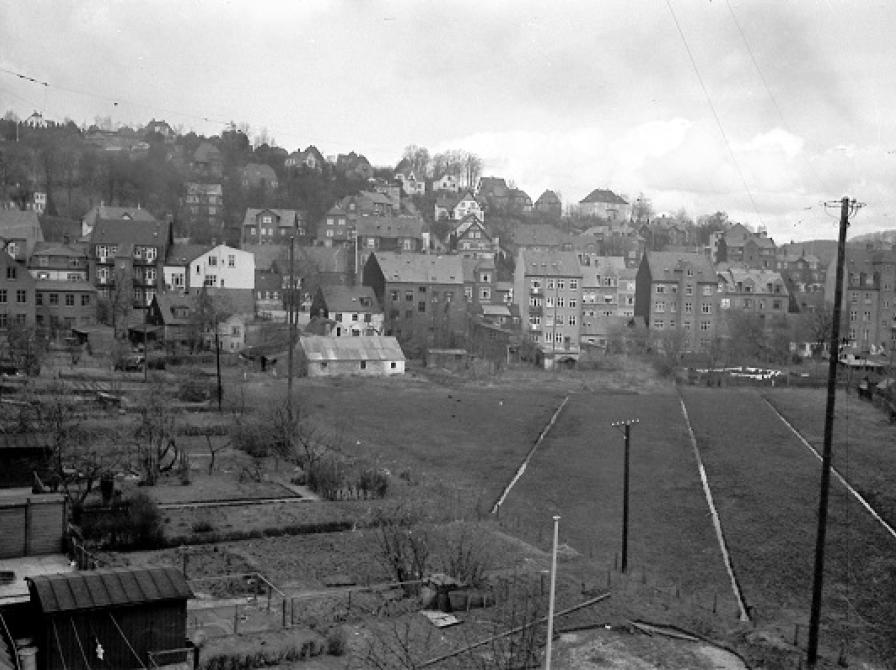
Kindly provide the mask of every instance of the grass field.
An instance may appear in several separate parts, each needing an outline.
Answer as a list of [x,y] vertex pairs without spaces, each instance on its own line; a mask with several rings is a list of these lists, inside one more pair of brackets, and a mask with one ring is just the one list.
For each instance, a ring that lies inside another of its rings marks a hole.
[[[785,639],[792,637],[794,625],[808,623],[813,567],[820,466],[754,391],[726,391],[723,403],[716,391],[690,388],[683,392],[716,500],[736,570],[748,605],[752,605],[757,624]],[[860,507],[835,486],[830,499],[821,643],[833,654],[842,643],[861,656],[891,658],[893,633],[891,616],[896,599],[892,540]]]

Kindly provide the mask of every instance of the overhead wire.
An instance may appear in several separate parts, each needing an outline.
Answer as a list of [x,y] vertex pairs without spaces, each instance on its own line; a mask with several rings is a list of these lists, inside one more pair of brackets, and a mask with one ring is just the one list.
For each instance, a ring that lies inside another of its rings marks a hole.
[[732,162],[739,175],[745,191],[750,201],[754,211],[761,225],[764,225],[762,216],[742,168],[734,152],[727,134],[700,71],[670,0],[666,0],[666,4],[672,17],[673,21],[680,36],[696,77],[700,85],[727,149]]

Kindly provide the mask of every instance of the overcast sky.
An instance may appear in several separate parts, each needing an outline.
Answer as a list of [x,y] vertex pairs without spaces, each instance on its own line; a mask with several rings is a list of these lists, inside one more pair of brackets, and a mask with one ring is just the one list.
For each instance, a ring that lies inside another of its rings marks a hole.
[[0,0],[0,68],[50,83],[45,88],[0,71],[0,108],[26,116],[36,109],[53,119],[70,118],[80,123],[111,115],[115,123],[144,124],[152,117],[209,135],[219,133],[227,121],[248,122],[252,136],[263,130],[289,152],[315,143],[325,155],[357,150],[377,165],[395,165],[407,144],[423,145],[433,152],[453,148],[475,151],[485,160],[485,175],[503,176],[536,198],[546,187],[558,191],[565,202],[576,202],[599,186],[633,197],[643,192],[660,212],[684,208],[692,217],[720,210],[750,225],[765,225],[777,242],[836,236],[836,213],[828,215],[820,203],[847,195],[867,203],[849,234],[896,227],[896,1],[687,0],[487,1],[298,1],[281,2]]

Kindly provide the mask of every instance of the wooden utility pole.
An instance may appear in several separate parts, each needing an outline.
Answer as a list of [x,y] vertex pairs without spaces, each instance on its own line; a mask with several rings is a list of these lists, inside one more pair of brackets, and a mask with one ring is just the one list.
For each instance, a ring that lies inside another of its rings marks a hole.
[[829,364],[822,461],[822,468],[815,554],[814,573],[807,657],[807,665],[811,669],[816,667],[818,656],[818,639],[823,581],[824,561],[832,453],[832,443],[839,350],[839,334],[841,315],[846,234],[850,212],[856,210],[860,205],[845,196],[840,202],[841,212],[840,217],[832,327],[830,339]]
[[294,363],[295,331],[296,320],[295,307],[295,279],[294,256],[295,237],[293,235],[290,239],[289,264],[289,284],[288,335],[289,340],[288,353],[288,381],[287,404],[287,413],[289,424],[292,427],[293,415],[293,385]]
[[616,428],[621,428],[624,436],[624,469],[623,492],[622,548],[621,565],[621,572],[626,573],[627,569],[628,525],[629,513],[630,449],[630,431],[633,424],[639,423],[639,420],[638,418],[615,422],[611,425]]

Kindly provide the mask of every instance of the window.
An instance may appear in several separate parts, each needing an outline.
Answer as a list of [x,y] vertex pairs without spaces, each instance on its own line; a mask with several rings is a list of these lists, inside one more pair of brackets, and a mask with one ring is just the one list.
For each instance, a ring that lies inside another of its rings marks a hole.
[[89,306],[91,303],[91,296],[88,294],[82,294],[81,297],[81,301],[80,299],[81,306]]
[[231,328],[231,336],[236,337],[240,337],[241,335],[241,327],[238,325],[233,325]]
[[661,294],[665,293],[665,288],[667,288],[663,285],[658,285],[655,287],[655,291],[657,294]]
[[568,318],[568,325],[574,326],[577,322],[577,317],[575,314],[571,314]]
[[74,306],[75,304],[75,298],[74,294],[68,293],[66,294],[65,295],[65,305],[68,306]]
[[709,285],[704,285],[702,289],[702,292],[703,296],[711,296],[712,294],[712,287]]
[[673,313],[677,312],[677,303],[673,302],[669,302],[669,311]]
[[228,254],[227,258],[228,266],[232,268],[235,267],[235,254]]
[[203,285],[207,287],[212,287],[216,286],[217,282],[217,275],[206,275],[204,281]]
[[565,280],[563,279],[558,279],[557,282],[557,289],[565,289]]
[[414,314],[413,310],[406,310],[405,313],[405,318],[408,319],[412,319]]
[[707,303],[705,303],[701,305],[701,312],[704,314],[711,314],[712,312],[712,305]]
[[453,301],[454,296],[454,292],[452,291],[446,291],[445,294],[445,301],[449,303]]
[[342,313],[336,313],[335,317],[335,321],[338,322],[342,322]]
[[394,362],[390,362],[390,369],[396,369],[397,365],[396,362],[392,361]]
[[391,290],[390,293],[390,300],[394,302],[399,300],[399,291],[397,290]]
[[686,331],[690,331],[691,327],[691,323],[689,320],[685,320],[684,322],[683,320],[683,327]]
[[155,283],[157,275],[156,274],[156,270],[153,268],[147,268],[144,273],[144,281],[147,283]]
[[863,320],[866,321],[870,321],[871,319],[871,312],[869,311],[865,311],[863,315]]
[[49,304],[52,305],[58,305],[59,303],[59,294],[57,293],[50,293],[49,296]]
[[209,256],[208,259],[208,263],[206,263],[210,266],[216,266],[217,264],[217,258],[214,256]]
[[364,370],[367,366],[367,362],[362,360],[361,362],[360,360],[360,369]]
[[43,295],[40,291],[36,291],[35,300],[36,305],[38,306],[42,306],[43,304]]
[[655,301],[655,303],[654,308],[656,312],[664,312],[665,310],[665,302],[663,301]]
[[577,300],[574,298],[570,298],[569,301],[569,307],[572,308],[576,308],[577,306]]
[[81,275],[77,273],[68,273],[66,277],[67,281],[74,282],[80,281],[82,279],[82,275]]
[[8,266],[7,268],[6,275],[8,280],[15,280],[16,278],[17,268],[14,266]]
[[779,300],[773,300],[772,306],[774,311],[775,310],[777,311],[781,310],[782,304],[783,303]]
[[689,314],[693,312],[692,306],[692,302],[685,302],[684,305],[684,312]]
[[419,301],[417,307],[418,312],[423,313],[426,311],[426,302],[425,300],[423,301]]
[[565,298],[561,296],[557,296],[557,307],[560,308],[565,307]]
[[7,303],[7,290],[5,289],[0,289],[0,304],[4,304]]
[[490,300],[491,295],[490,288],[486,287],[480,289],[480,299],[483,300]]
[[332,238],[333,236],[334,238],[334,231],[331,229],[327,229],[326,232],[326,237]]
[[472,299],[473,294],[473,290],[472,286],[465,286],[464,288],[464,292],[465,298],[470,299]]
[[369,313],[365,313],[364,316],[364,322],[369,323],[371,322],[371,314]]
[[4,328],[3,329],[7,328],[8,324],[8,315],[4,312],[5,313],[0,313],[0,328]]
[[656,319],[653,323],[655,329],[664,329],[665,325],[664,320],[660,319]]
[[176,273],[172,275],[172,285],[175,287],[180,288],[184,287],[185,283],[184,278],[184,273]]
[[711,330],[712,321],[703,320],[700,324],[700,330],[703,331],[707,331]]
[[555,287],[555,280],[553,279],[549,279],[547,282],[547,288],[550,289],[554,289]]
[[146,260],[151,262],[156,260],[157,254],[157,249],[154,247],[145,247],[145,256]]
[[[855,311],[850,311],[849,317],[850,321],[856,321],[857,319],[857,312]],[[1,302],[5,302],[5,299],[4,301],[0,301]]]
[[546,298],[545,305],[546,307],[553,308],[554,306],[554,297],[552,296],[547,296]]
[[351,320],[356,322],[357,320],[358,322],[358,313],[352,313]]
[[693,285],[689,284],[685,286],[685,295],[689,296],[693,295]]
[[405,301],[408,302],[413,302],[414,300],[414,295],[413,291],[406,291],[405,294]]

